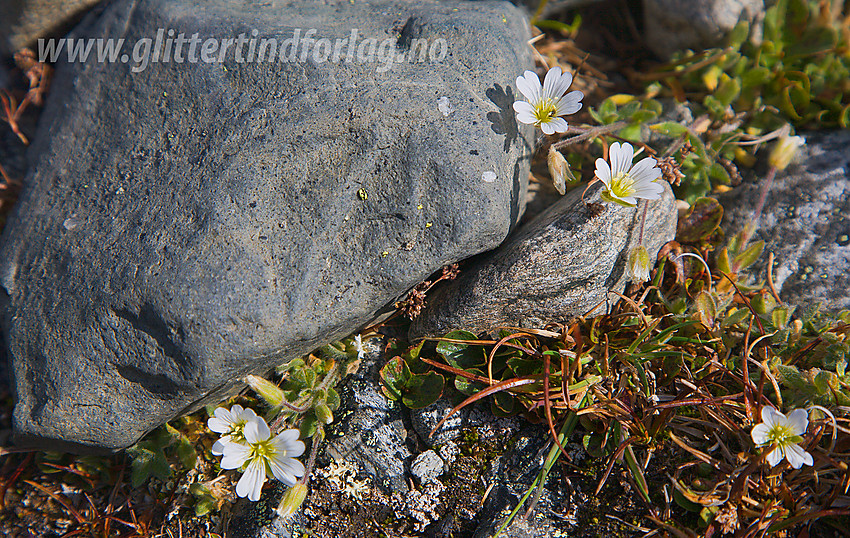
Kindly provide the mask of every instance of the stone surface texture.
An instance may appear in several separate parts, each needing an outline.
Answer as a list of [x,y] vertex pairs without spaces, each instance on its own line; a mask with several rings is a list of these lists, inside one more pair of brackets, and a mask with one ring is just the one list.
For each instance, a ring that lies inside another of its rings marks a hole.
[[35,46],[38,38],[43,38],[63,33],[63,29],[77,20],[89,9],[98,4],[102,0],[6,0],[0,4],[0,50],[0,54],[10,55],[21,48]]
[[[581,200],[583,188],[576,189],[517,231],[499,249],[478,258],[469,266],[463,268],[459,277],[429,294],[424,312],[411,324],[410,337],[441,336],[450,331],[461,329],[473,332],[490,331],[500,327],[526,327],[541,328],[551,322],[566,322],[579,315],[604,312],[607,304],[614,304],[618,297],[610,291],[622,292],[628,279],[626,264],[629,251],[639,243],[641,209],[598,203],[602,185],[597,184],[588,190],[585,199],[592,207]],[[667,184],[660,200],[649,202],[644,233],[644,243],[653,261],[662,245],[674,238],[677,221],[674,196]]]
[[[764,208],[751,241],[766,240],[764,255],[748,271],[759,279],[765,279],[768,253],[774,252],[773,280],[783,301],[804,308],[820,303],[832,312],[850,308],[850,201],[850,131],[800,133],[808,142],[800,150],[796,159],[784,172],[779,172],[767,194]],[[718,198],[724,208],[723,228],[728,238],[741,231],[754,215],[764,174],[755,181],[748,181]]]
[[666,59],[674,52],[684,49],[691,49],[697,51],[722,44],[722,40],[742,18],[758,25],[763,18],[765,10],[764,0],[643,0],[644,9],[645,37],[648,46],[659,56]]
[[419,484],[426,484],[434,481],[444,472],[444,463],[441,457],[433,450],[429,449],[416,456],[411,463],[411,473],[417,480]]
[[406,492],[408,488],[405,478],[407,468],[413,456],[407,446],[408,433],[403,420],[405,411],[402,406],[387,399],[380,390],[379,371],[386,359],[381,359],[381,355],[373,352],[365,356],[358,372],[349,376],[337,387],[340,394],[341,404],[335,415],[335,422],[331,425],[323,453],[335,461],[356,461],[364,473],[372,477],[373,484],[386,492]]
[[[19,444],[76,450],[124,448],[170,418],[232,395],[245,373],[260,373],[349,333],[443,265],[498,246],[522,214],[533,130],[514,121],[515,77],[531,66],[528,23],[519,8],[502,1],[460,2],[248,2],[173,0],[116,0],[90,16],[74,32],[75,37],[124,37],[128,43],[156,36],[159,27],[208,38],[234,38],[258,30],[260,38],[291,39],[295,28],[318,30],[313,38],[344,39],[357,29],[359,47],[369,38],[390,58],[411,53],[413,39],[425,39],[436,52],[433,60],[396,63],[381,73],[382,62],[326,61],[302,43],[305,61],[237,62],[234,44],[221,62],[152,62],[144,69],[133,62],[59,64],[30,158],[31,170],[3,237],[0,270],[5,335],[13,367],[17,400],[14,418]],[[445,39],[446,55],[441,59],[439,40]]]

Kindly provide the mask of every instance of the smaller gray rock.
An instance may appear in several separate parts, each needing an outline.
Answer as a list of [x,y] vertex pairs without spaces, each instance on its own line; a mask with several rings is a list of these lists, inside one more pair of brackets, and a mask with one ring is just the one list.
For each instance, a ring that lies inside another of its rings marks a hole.
[[[799,153],[795,163],[777,175],[766,197],[764,209],[751,241],[766,241],[764,254],[748,271],[759,279],[766,279],[766,264],[769,251],[774,253],[773,279],[780,296],[785,302],[803,307],[820,303],[828,310],[837,311],[850,308],[850,148],[850,131],[802,133],[807,141]],[[753,217],[763,180],[763,176],[756,181],[745,182],[737,188],[718,197],[724,208],[723,228],[728,238],[741,231]]]
[[450,467],[456,460],[460,453],[460,449],[456,443],[452,441],[448,441],[437,448],[437,452],[447,467]]
[[[626,264],[630,250],[639,244],[643,202],[634,209],[612,204],[600,204],[601,184],[596,184],[588,190],[583,203],[581,188],[571,191],[558,202],[512,235],[496,250],[478,259],[475,264],[462,270],[460,277],[431,293],[421,315],[415,319],[410,328],[410,339],[442,335],[452,330],[463,329],[473,332],[490,331],[500,327],[542,327],[551,322],[566,322],[577,316],[599,311],[618,299],[611,291],[622,292],[628,279]],[[674,238],[677,221],[675,200],[669,185],[665,184],[661,200],[648,202],[643,242],[653,261],[662,245]]]
[[86,11],[102,0],[9,0],[0,3],[0,37],[0,53],[10,55],[21,48],[34,46],[38,38],[50,36],[58,33],[62,35],[69,25],[80,19]]
[[433,450],[428,450],[416,456],[411,465],[411,474],[418,480],[419,484],[426,484],[434,481],[444,472],[444,463],[440,456]]
[[644,0],[645,39],[649,48],[662,58],[669,58],[674,52],[684,49],[700,50],[721,44],[723,39],[742,18],[754,23],[760,23],[764,16],[765,8],[763,0]]

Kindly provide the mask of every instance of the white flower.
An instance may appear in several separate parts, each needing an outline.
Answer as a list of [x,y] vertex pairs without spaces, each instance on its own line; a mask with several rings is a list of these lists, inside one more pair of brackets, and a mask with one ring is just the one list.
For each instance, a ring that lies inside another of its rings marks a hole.
[[787,417],[770,406],[764,406],[761,415],[763,422],[754,426],[751,435],[753,440],[757,446],[763,446],[774,447],[766,457],[768,463],[772,466],[776,466],[785,458],[794,469],[800,469],[804,464],[813,466],[813,457],[797,444],[803,441],[802,435],[806,432],[808,425],[808,415],[805,409],[797,409],[791,412]]
[[365,355],[365,350],[363,346],[362,339],[361,335],[359,334],[354,337],[354,342],[355,348],[357,352],[357,358],[362,359]]
[[604,201],[610,202],[629,207],[635,207],[638,198],[653,200],[660,198],[664,187],[655,181],[663,175],[660,169],[656,167],[656,160],[651,157],[646,157],[633,166],[634,149],[631,144],[614,142],[609,149],[610,166],[603,158],[596,159],[596,177],[604,183],[605,189],[601,196]]
[[298,439],[299,431],[295,429],[286,430],[273,438],[266,422],[261,416],[256,419],[247,423],[244,428],[245,444],[230,443],[225,446],[221,465],[221,469],[243,469],[243,474],[237,484],[236,491],[239,497],[247,497],[252,501],[258,501],[268,471],[276,478],[290,487],[295,485],[297,478],[305,475],[305,469],[302,463],[294,458],[304,454],[305,444]]
[[221,456],[225,445],[229,443],[244,443],[244,436],[243,432],[244,428],[247,423],[256,419],[257,417],[256,413],[250,408],[245,409],[240,405],[236,404],[229,410],[223,407],[216,408],[214,412],[214,417],[210,417],[207,424],[209,429],[214,432],[222,434],[221,438],[215,442],[211,450],[212,454],[217,456]]
[[584,94],[580,91],[573,91],[567,94],[573,78],[570,73],[562,73],[561,68],[556,66],[548,70],[542,87],[537,74],[531,71],[525,71],[523,76],[516,78],[517,87],[527,101],[515,101],[513,107],[517,115],[517,120],[523,123],[539,126],[545,134],[562,133],[567,131],[567,122],[561,116],[577,113],[582,107],[581,100]]

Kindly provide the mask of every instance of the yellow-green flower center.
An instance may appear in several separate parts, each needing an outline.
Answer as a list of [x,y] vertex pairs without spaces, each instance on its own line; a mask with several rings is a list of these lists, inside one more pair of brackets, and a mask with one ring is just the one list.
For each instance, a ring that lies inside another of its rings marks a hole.
[[538,125],[549,122],[556,117],[557,110],[556,101],[550,98],[546,98],[537,103],[534,107],[535,124]]
[[619,198],[623,198],[631,196],[635,192],[634,185],[635,181],[628,173],[622,172],[612,177],[610,185],[610,190],[613,195]]
[[267,460],[277,453],[276,448],[271,442],[271,438],[268,440],[250,444],[251,452],[251,459],[262,458]]
[[243,420],[239,420],[241,421],[236,422],[231,425],[231,430],[228,435],[229,435],[231,441],[238,443],[245,443],[244,428],[247,422]]
[[787,425],[781,424],[777,424],[768,429],[767,435],[768,444],[777,444],[780,446],[784,446],[798,442],[801,438],[793,434],[791,430]]

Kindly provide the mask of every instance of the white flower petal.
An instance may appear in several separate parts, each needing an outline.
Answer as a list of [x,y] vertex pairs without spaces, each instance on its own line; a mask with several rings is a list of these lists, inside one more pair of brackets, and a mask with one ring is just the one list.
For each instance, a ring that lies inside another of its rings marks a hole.
[[254,419],[247,422],[244,429],[244,436],[246,441],[250,444],[254,444],[268,440],[270,436],[270,430],[265,420],[261,417],[255,417]]
[[572,75],[569,73],[562,73],[560,66],[555,66],[548,71],[545,77],[543,88],[543,98],[547,98],[558,99],[565,94],[572,82]]
[[289,429],[276,436],[273,442],[276,448],[281,455],[295,458],[301,456],[305,450],[305,444],[298,439],[300,432],[296,429]]
[[789,413],[787,417],[787,423],[793,435],[802,435],[806,432],[808,425],[808,412],[804,409],[796,409]]
[[784,452],[781,447],[778,447],[773,450],[767,455],[766,460],[770,466],[774,467],[780,463],[784,457]]
[[[547,122],[552,128],[556,132],[563,133],[568,130],[568,125],[566,121],[562,118],[556,117]],[[546,134],[551,134],[550,132]]]
[[269,465],[275,478],[289,486],[294,485],[297,478],[303,477],[306,471],[302,463],[296,459],[285,457],[274,457],[269,460]]
[[614,142],[609,149],[612,176],[616,176],[623,173],[627,173],[631,168],[634,152],[632,145],[628,143],[619,144],[618,142]]
[[258,501],[260,496],[261,490],[266,478],[265,473],[265,465],[261,458],[257,458],[249,464],[242,476],[237,484],[236,490],[238,497],[243,497],[247,496],[251,501]]
[[216,456],[222,456],[224,452],[225,447],[232,442],[230,436],[224,436],[217,440],[213,445],[211,449],[211,453]]
[[761,413],[762,421],[767,424],[770,429],[777,425],[784,425],[787,421],[786,416],[779,412],[774,408],[770,406],[764,406]]
[[813,467],[813,459],[811,454],[807,452],[801,447],[795,444],[792,444],[786,447],[786,458],[791,466],[795,469],[799,469],[805,464]]
[[563,97],[571,85],[573,80],[573,75],[567,72],[563,72],[553,86],[552,93],[552,98],[559,98]]
[[216,433],[224,434],[229,432],[231,428],[231,423],[217,417],[213,417],[208,419],[207,424],[208,429]]
[[534,115],[534,108],[528,103],[524,101],[516,101],[513,105],[514,110],[517,114],[517,120],[523,123],[534,125],[536,119]]
[[516,78],[517,89],[525,96],[529,103],[534,104],[541,100],[541,87],[539,79],[536,73],[526,70],[523,76]]
[[551,120],[543,123],[542,122],[540,126],[542,130],[545,134],[550,135],[554,133],[555,131]]
[[238,469],[250,458],[251,450],[248,446],[236,443],[227,443],[222,447],[223,457],[221,464],[221,469]]
[[769,428],[765,423],[761,423],[754,426],[752,431],[751,436],[755,444],[759,446],[764,445],[768,443],[768,434]]
[[660,177],[662,173],[660,169],[656,167],[657,161],[651,157],[646,157],[634,165],[629,172],[629,174],[637,183],[654,181]]
[[581,99],[582,99],[584,95],[581,91],[574,91],[569,93],[560,99],[558,101],[556,105],[557,115],[564,115],[573,114],[579,111],[582,107]]
[[663,191],[663,187],[660,184],[652,182],[647,182],[634,185],[634,192],[631,194],[635,197],[650,200],[659,200]]
[[611,173],[611,169],[607,161],[599,157],[596,161],[596,177],[600,179],[606,186],[606,187],[610,187],[610,182],[612,177]]

